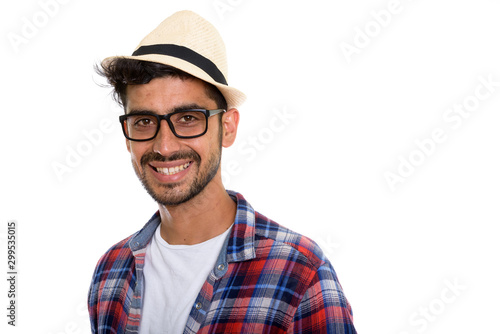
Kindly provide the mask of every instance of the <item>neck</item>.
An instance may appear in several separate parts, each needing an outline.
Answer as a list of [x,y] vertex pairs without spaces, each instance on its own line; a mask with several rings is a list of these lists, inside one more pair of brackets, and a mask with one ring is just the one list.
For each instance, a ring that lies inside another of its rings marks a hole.
[[161,220],[161,236],[170,244],[174,245],[178,244],[191,245],[203,242],[223,233],[233,224],[236,213],[236,204],[227,193],[222,184],[214,183],[211,182],[205,189],[192,199],[182,204],[175,206],[168,206],[160,205],[159,209]]

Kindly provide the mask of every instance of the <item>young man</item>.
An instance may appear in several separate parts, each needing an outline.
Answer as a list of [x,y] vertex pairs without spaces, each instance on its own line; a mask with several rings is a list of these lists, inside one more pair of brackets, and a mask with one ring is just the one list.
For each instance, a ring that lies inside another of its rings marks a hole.
[[125,113],[120,119],[133,166],[144,187],[159,205],[159,210],[140,231],[113,246],[97,263],[88,298],[92,332],[100,333],[356,333],[352,321],[352,313],[332,266],[314,242],[277,224],[255,211],[241,194],[225,190],[222,182],[220,164],[222,147],[233,145],[240,117],[236,107],[244,101],[244,94],[227,85],[225,46],[215,28],[201,17],[189,11],[181,11],[168,18],[146,36],[130,57],[112,57],[104,60],[100,71],[113,86],[117,100],[123,105]]

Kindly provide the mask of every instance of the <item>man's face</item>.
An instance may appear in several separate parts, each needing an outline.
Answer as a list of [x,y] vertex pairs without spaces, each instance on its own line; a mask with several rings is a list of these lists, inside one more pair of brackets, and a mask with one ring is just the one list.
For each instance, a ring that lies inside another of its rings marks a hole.
[[[200,137],[189,139],[180,139],[173,134],[166,121],[162,121],[159,132],[154,139],[144,142],[136,142],[127,140],[127,147],[131,155],[132,163],[136,173],[147,191],[158,203],[169,206],[181,204],[196,196],[210,183],[219,170],[221,154],[222,137],[219,120],[219,116],[209,117],[207,133]],[[147,84],[127,86],[127,114],[134,111],[148,111],[162,115],[170,113],[178,108],[189,109],[217,109],[216,103],[207,96],[204,84],[199,80],[184,80],[174,77],[155,78]]]

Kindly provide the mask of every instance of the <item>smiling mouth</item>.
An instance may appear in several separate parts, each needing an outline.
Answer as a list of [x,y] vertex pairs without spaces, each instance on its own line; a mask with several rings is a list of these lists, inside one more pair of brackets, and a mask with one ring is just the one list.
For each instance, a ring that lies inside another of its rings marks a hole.
[[184,170],[190,166],[192,162],[187,162],[185,164],[173,167],[165,168],[158,168],[150,165],[155,171],[161,174],[166,175],[173,175],[178,173]]

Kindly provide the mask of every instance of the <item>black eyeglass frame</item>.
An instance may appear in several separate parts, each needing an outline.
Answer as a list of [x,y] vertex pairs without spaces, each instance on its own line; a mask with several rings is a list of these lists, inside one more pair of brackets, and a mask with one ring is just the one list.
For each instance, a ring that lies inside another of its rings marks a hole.
[[[122,115],[118,117],[120,121],[124,135],[128,140],[140,142],[147,141],[154,139],[157,135],[160,129],[161,124],[161,120],[165,120],[169,126],[170,129],[175,136],[182,139],[188,139],[200,137],[204,135],[208,130],[208,120],[211,116],[227,111],[224,109],[215,109],[211,110],[203,109],[183,109],[185,110],[180,110],[167,114],[163,115],[159,115],[155,113],[149,112],[144,112]],[[175,128],[170,119],[172,115],[180,113],[190,112],[191,111],[204,113],[205,117],[205,130],[200,134],[192,136],[183,136],[176,133]],[[135,139],[131,138],[127,135],[126,128],[125,124],[129,116],[136,116],[138,115],[155,116],[158,122],[157,129],[155,133],[151,138],[145,139]]]

